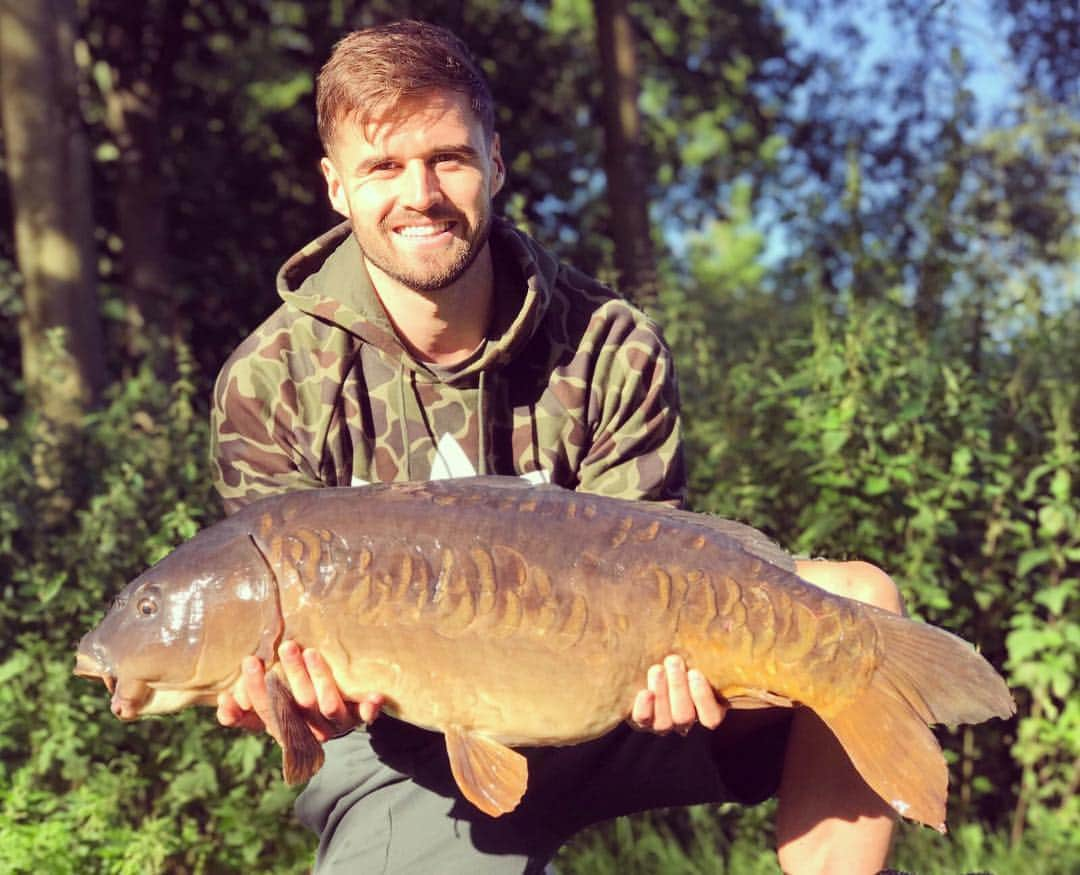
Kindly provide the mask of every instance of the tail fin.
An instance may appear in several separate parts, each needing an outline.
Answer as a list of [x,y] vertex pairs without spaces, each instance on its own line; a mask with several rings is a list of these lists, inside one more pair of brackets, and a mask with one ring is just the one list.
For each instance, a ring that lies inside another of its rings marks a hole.
[[940,629],[871,608],[873,620],[881,636],[883,657],[866,693],[841,713],[822,718],[840,741],[853,764],[872,789],[902,815],[925,823],[944,833],[948,777],[944,757],[928,724],[978,723],[995,716],[1005,718],[1015,713],[1015,705],[1002,677],[964,641]]

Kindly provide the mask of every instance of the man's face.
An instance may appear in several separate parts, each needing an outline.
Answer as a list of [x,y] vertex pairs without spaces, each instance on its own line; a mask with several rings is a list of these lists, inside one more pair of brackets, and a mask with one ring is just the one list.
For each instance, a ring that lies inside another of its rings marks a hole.
[[352,118],[341,121],[330,156],[321,161],[332,207],[350,220],[355,235],[367,260],[387,275],[417,292],[444,289],[462,277],[486,244],[494,196],[502,186],[504,171],[497,135],[489,143],[464,94],[440,92],[404,102],[363,128]]

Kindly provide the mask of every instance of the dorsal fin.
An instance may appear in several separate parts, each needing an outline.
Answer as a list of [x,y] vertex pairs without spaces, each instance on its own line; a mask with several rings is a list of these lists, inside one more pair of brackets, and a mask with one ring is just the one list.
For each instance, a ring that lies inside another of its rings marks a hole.
[[765,534],[749,525],[721,517],[678,509],[657,504],[653,512],[681,525],[690,526],[714,532],[736,541],[743,549],[762,560],[791,573],[795,572],[795,559]]
[[534,484],[514,476],[487,475],[439,481],[429,481],[423,486],[434,491],[455,489],[469,486],[495,490],[538,494],[571,495],[615,503],[623,502],[639,506],[648,513],[683,526],[691,526],[729,538],[737,543],[746,551],[764,561],[791,573],[795,572],[795,562],[792,556],[761,531],[749,525],[717,516],[674,508],[660,502],[634,501],[586,493],[578,493],[555,484]]

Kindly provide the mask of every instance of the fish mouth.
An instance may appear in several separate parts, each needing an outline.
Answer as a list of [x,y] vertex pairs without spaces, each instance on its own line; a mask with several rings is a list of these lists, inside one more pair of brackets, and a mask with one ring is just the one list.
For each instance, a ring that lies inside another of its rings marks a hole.
[[149,694],[150,688],[146,683],[128,680],[122,685],[111,671],[105,667],[97,657],[80,650],[76,656],[75,675],[92,679],[101,679],[111,696],[110,709],[115,716],[124,721],[135,720],[140,716]]
[[123,721],[131,721],[137,719],[140,715],[139,703],[135,698],[122,696],[118,689],[112,696],[110,704],[110,709],[115,716]]
[[96,657],[80,651],[76,656],[76,663],[73,673],[77,676],[102,680],[110,694],[114,694],[116,687],[116,677],[106,668],[100,662]]

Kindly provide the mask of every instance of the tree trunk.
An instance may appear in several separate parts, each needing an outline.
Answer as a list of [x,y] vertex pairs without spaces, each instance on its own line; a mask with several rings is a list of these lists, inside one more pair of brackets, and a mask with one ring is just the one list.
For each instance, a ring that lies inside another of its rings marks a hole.
[[637,103],[639,87],[634,33],[627,0],[594,0],[594,8],[603,92],[604,161],[612,235],[615,246],[615,262],[621,292],[641,306],[646,307],[655,302],[658,290],[657,275],[652,244],[646,190],[647,177],[643,147],[640,141],[641,121]]
[[28,403],[52,423],[71,426],[96,401],[105,381],[102,327],[96,298],[96,269],[91,204],[89,152],[77,103],[74,56],[75,9],[72,0],[0,0],[0,104],[15,228],[16,261],[23,279],[23,311],[19,321],[22,361]]
[[103,29],[107,71],[102,83],[106,110],[105,122],[119,153],[115,195],[118,229],[123,246],[121,258],[125,312],[125,344],[128,357],[141,358],[158,346],[156,337],[173,334],[177,326],[175,303],[171,294],[165,197],[161,171],[161,94],[170,74],[182,33],[180,22],[185,3],[152,4],[144,3],[132,7],[120,3]]

